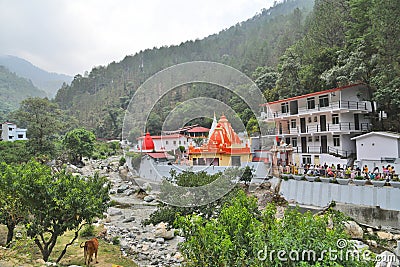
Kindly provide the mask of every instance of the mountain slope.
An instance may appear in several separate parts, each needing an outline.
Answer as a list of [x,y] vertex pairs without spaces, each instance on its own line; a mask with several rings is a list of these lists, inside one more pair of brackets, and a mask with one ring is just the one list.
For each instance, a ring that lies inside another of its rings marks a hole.
[[15,72],[19,76],[31,80],[34,85],[47,93],[48,97],[53,98],[56,94],[57,90],[61,87],[63,83],[70,83],[73,78],[67,75],[54,73],[50,73],[35,66],[29,62],[21,58],[9,55],[0,55],[0,65],[2,65],[9,69],[11,72]]
[[[123,116],[123,112],[128,102],[140,84],[153,74],[167,67],[180,63],[198,60],[220,62],[236,68],[250,76],[258,66],[276,66],[280,57],[286,49],[302,36],[302,25],[307,15],[312,9],[314,0],[286,0],[267,10],[266,9],[252,18],[201,40],[189,41],[176,46],[147,49],[131,56],[126,56],[120,63],[112,62],[107,66],[94,67],[87,77],[76,75],[70,86],[65,86],[58,91],[55,100],[63,109],[69,110],[70,114],[76,116],[82,125],[95,131],[97,136],[104,137],[118,137],[121,131],[121,123]],[[160,114],[162,118],[165,114]]]
[[7,114],[12,111],[18,108],[20,102],[26,98],[31,97],[45,97],[47,93],[35,87],[32,82],[26,79],[22,78],[11,72],[3,66],[0,66],[0,123],[8,119]]

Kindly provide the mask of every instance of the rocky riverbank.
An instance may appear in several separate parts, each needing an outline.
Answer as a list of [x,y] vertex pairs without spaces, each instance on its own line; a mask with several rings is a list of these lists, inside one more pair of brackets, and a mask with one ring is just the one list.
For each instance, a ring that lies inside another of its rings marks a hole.
[[114,207],[110,207],[106,215],[106,219],[100,221],[99,223],[104,224],[106,231],[103,236],[107,241],[120,244],[122,254],[130,258],[140,266],[179,266],[183,259],[182,255],[178,251],[177,246],[179,242],[183,241],[183,237],[175,236],[174,230],[168,230],[165,224],[142,226],[141,221],[149,217],[149,215],[157,209],[157,201],[155,195],[139,193],[139,188],[134,182],[132,175],[127,171],[126,167],[119,166],[119,157],[112,157],[106,160],[92,160],[80,169],[73,166],[69,166],[70,171],[78,173],[82,175],[92,175],[97,171],[102,175],[107,176],[112,184],[110,194]]
[[[69,166],[71,172],[76,172],[83,175],[92,175],[97,171],[102,175],[107,176],[112,184],[110,194],[114,204],[108,211],[105,219],[100,221],[105,227],[104,239],[112,243],[120,243],[121,253],[130,258],[140,266],[180,266],[184,259],[178,251],[177,245],[184,240],[181,236],[175,236],[174,230],[168,230],[165,224],[142,226],[141,222],[157,209],[157,202],[156,195],[151,192],[143,193],[134,181],[133,177],[124,166],[119,166],[119,157],[112,157],[106,160],[92,160],[81,168]],[[381,259],[392,259],[377,263],[376,266],[399,266],[399,262],[392,262],[396,257],[393,252],[400,254],[399,248],[400,236],[398,232],[391,233],[380,229],[372,229],[371,227],[361,226],[352,220],[345,224],[346,230],[351,237],[356,248],[360,250],[370,249],[381,254]],[[284,201],[271,190],[271,184],[267,183],[252,193],[259,199],[259,206],[261,210],[271,199]],[[283,216],[284,209],[279,209],[279,216]],[[385,247],[379,245],[383,243]]]

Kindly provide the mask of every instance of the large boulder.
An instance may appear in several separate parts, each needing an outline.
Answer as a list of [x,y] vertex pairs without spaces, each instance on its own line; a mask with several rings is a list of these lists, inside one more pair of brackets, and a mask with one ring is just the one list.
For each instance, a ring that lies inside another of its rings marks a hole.
[[362,239],[363,237],[363,231],[361,227],[354,221],[347,221],[344,223],[345,229],[345,231],[352,237],[350,238],[358,239]]
[[173,229],[169,230],[167,230],[167,226],[165,223],[161,222],[156,226],[155,233],[155,238],[164,238],[165,240],[169,240],[173,238],[174,238],[174,231]]
[[394,236],[393,235],[393,234],[386,232],[382,231],[378,231],[377,234],[378,237],[383,240],[392,240]]

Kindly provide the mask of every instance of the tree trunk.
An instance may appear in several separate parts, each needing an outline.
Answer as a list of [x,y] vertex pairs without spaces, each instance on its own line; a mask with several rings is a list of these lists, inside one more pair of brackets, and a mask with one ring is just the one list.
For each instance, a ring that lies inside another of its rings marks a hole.
[[14,230],[16,226],[17,225],[13,222],[9,222],[7,225],[8,232],[7,235],[7,239],[6,243],[7,247],[9,247],[13,238],[14,234]]

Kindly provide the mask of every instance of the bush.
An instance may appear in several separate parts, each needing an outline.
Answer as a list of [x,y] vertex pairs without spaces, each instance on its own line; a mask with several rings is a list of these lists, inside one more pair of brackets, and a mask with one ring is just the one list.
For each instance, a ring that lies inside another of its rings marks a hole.
[[125,157],[121,157],[119,161],[119,165],[122,166],[126,163],[126,161]]
[[120,237],[118,236],[114,236],[112,239],[112,244],[115,245],[120,245]]
[[95,228],[94,225],[90,224],[86,225],[85,225],[83,229],[80,232],[80,236],[83,237],[89,237],[94,236],[94,232]]
[[[315,216],[309,212],[301,214],[298,209],[287,209],[282,219],[277,219],[275,215],[278,209],[272,204],[267,205],[261,216],[257,212],[257,203],[255,197],[247,197],[244,192],[240,192],[230,203],[225,204],[218,217],[207,220],[197,215],[180,216],[176,219],[175,227],[180,228],[185,241],[178,246],[180,250],[187,260],[186,266],[251,266],[256,267],[265,266],[374,266],[373,263],[353,258],[340,257],[332,258],[329,253],[324,253],[330,250],[335,250],[343,255],[348,255],[353,249],[351,242],[347,242],[342,249],[338,249],[337,242],[342,239],[348,241],[348,237],[344,230],[342,222],[347,219],[340,213],[330,209],[325,215]],[[298,252],[300,256],[305,252],[315,253],[316,257],[288,257],[293,252]],[[286,253],[284,262],[276,254],[281,251]],[[334,228],[330,227],[332,220]]]

